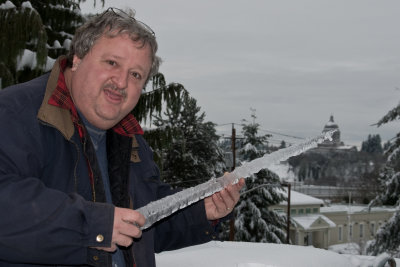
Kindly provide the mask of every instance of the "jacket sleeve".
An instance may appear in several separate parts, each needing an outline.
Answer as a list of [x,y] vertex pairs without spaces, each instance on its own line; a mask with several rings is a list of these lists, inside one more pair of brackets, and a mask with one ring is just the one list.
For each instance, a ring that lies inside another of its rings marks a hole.
[[[46,164],[43,158],[44,149],[39,138],[36,134],[40,132],[38,124],[34,115],[26,115],[32,113],[23,107],[28,105],[13,105],[6,103],[4,93],[0,97],[0,211],[1,215],[0,224],[0,266],[2,261],[17,263],[73,265],[71,264],[87,264],[92,259],[87,259],[96,251],[88,247],[97,246],[109,246],[111,242],[114,209],[113,205],[89,202],[76,193],[67,194],[60,189],[47,187],[41,178],[46,172]],[[56,184],[59,177],[52,177]],[[100,233],[104,238],[97,238]]]

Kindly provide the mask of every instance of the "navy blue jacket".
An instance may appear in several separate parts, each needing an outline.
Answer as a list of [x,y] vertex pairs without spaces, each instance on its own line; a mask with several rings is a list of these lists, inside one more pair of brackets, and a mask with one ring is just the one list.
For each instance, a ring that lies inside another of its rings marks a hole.
[[[173,193],[170,187],[160,181],[159,171],[153,160],[151,150],[141,135],[136,135],[134,139],[111,133],[112,145],[108,146],[110,180],[114,177],[123,177],[111,184],[114,205],[103,203],[104,190],[95,191],[97,201],[93,201],[93,191],[89,180],[87,163],[84,154],[84,147],[72,122],[69,111],[46,103],[56,85],[60,69],[57,61],[51,73],[28,82],[0,90],[0,259],[0,266],[33,266],[56,265],[67,266],[78,265],[111,266],[111,258],[109,253],[92,248],[100,246],[109,247],[111,243],[114,211],[114,206],[129,206],[136,209],[152,201]],[[213,228],[206,218],[204,206],[204,202],[200,201],[143,231],[143,236],[127,249],[126,257],[132,254],[137,267],[148,267],[155,266],[154,253],[206,242],[214,238]],[[105,238],[98,243],[97,235],[101,235]],[[129,266],[132,259],[127,259]],[[137,156],[132,159],[131,154]]]

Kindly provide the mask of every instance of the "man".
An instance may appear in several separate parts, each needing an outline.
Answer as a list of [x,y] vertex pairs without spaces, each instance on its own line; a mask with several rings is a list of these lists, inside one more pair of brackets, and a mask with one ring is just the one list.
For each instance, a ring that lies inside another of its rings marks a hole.
[[0,266],[84,265],[101,266],[155,266],[154,252],[207,242],[213,238],[213,222],[227,215],[239,200],[239,191],[244,183],[243,178],[238,185],[231,186],[167,218],[142,232],[140,228],[146,220],[136,209],[152,201],[173,193],[170,187],[160,182],[158,169],[152,159],[151,151],[142,136],[143,130],[129,112],[134,108],[147,81],[157,72],[160,60],[156,55],[157,48],[154,33],[144,24],[119,9],[109,9],[78,29],[72,43],[68,58],[62,57],[58,59],[50,73],[23,84],[4,89],[0,94],[0,190]]

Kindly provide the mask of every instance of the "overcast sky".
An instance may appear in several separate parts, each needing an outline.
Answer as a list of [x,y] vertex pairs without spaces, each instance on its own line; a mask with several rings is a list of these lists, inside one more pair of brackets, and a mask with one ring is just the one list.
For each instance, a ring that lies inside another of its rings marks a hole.
[[[105,8],[93,8],[93,1],[89,0],[81,6],[83,13],[100,12],[110,6],[122,8],[130,7],[136,10],[136,18],[151,26],[156,33],[159,46],[159,55],[164,60],[160,70],[166,77],[167,83],[174,82],[182,83],[196,100],[206,114],[206,120],[218,124],[241,123],[242,119],[251,120],[251,108],[256,110],[257,121],[263,131],[270,131],[293,136],[308,138],[319,134],[332,114],[340,128],[344,144],[359,145],[370,134],[380,134],[383,140],[391,139],[400,129],[398,121],[379,128],[373,125],[400,101],[400,18],[400,1],[396,0],[294,0],[290,1],[266,0],[205,0],[199,1],[177,0],[113,0],[106,0]],[[217,127],[218,132],[229,134],[231,125]],[[273,140],[286,139],[290,142],[297,141],[275,134]]]

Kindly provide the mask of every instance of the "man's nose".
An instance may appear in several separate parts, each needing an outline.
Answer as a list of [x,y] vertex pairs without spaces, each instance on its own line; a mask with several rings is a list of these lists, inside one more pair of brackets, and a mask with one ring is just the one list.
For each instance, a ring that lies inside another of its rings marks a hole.
[[128,79],[128,72],[125,72],[121,70],[117,72],[116,72],[112,79],[112,80],[118,87],[118,88],[122,89],[127,87]]

